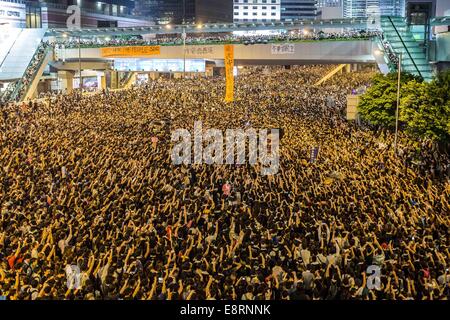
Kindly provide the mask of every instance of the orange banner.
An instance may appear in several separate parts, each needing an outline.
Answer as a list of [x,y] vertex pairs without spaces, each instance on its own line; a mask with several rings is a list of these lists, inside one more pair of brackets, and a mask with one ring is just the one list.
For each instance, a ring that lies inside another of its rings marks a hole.
[[225,45],[224,48],[225,63],[226,83],[226,89],[225,102],[233,102],[234,100],[234,75],[233,71],[234,67],[234,46],[232,45]]
[[147,56],[160,55],[160,46],[129,46],[125,47],[111,47],[101,48],[101,56],[107,58],[105,57],[113,58],[118,57],[116,58],[123,57],[143,57]]

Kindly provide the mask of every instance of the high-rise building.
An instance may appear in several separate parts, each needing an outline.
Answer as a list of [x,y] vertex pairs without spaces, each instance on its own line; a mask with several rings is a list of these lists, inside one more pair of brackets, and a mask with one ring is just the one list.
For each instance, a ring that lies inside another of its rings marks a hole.
[[234,21],[239,22],[245,22],[250,21],[254,22],[279,21],[281,18],[281,0],[257,0],[253,1],[241,0],[234,0]]
[[319,0],[317,4],[318,8],[318,16],[322,19],[338,19],[343,17],[343,15],[342,0]]
[[203,23],[226,22],[233,22],[233,4],[232,0],[136,0],[135,12],[139,15],[145,16],[159,24],[182,24],[183,22],[188,23]]
[[70,6],[77,6],[80,8],[81,20],[81,27],[85,27],[89,28],[96,27],[119,27],[142,26],[149,25],[148,22],[133,15],[134,1],[130,0],[102,0],[98,1],[94,0],[31,0],[26,2],[26,26],[32,28],[57,28],[61,27],[63,28],[67,26],[67,21],[72,11],[67,11]]
[[317,16],[317,11],[316,0],[281,0],[281,21],[292,21],[300,19],[315,19]]
[[342,0],[318,0],[317,2],[317,6],[318,8],[329,7],[341,7],[342,5]]
[[347,18],[356,18],[367,17],[367,9],[368,5],[372,3],[376,3],[377,6],[379,4],[377,0],[343,0],[343,16]]
[[372,15],[381,15],[400,16],[404,16],[405,12],[405,0],[343,0],[343,16],[347,18],[363,18]]
[[292,21],[300,19],[312,19],[316,18],[317,14],[316,0],[234,0],[234,21],[239,21],[243,22],[250,21],[254,22],[277,21]]
[[380,14],[381,15],[400,16],[404,16],[405,14],[405,0],[379,0]]

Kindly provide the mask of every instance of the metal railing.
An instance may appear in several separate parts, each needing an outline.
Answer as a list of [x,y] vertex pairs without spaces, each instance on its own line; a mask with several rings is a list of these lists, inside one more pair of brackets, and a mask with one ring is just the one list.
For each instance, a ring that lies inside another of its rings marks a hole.
[[126,85],[131,79],[133,75],[133,72],[127,72],[120,80],[120,87],[122,87]]
[[[384,59],[388,66],[390,72],[395,72],[398,68],[398,61],[399,57],[398,56],[388,42],[386,43],[389,45],[386,49],[382,35],[380,35],[375,38],[375,40],[380,49],[381,47],[385,55],[383,55],[385,59]],[[390,56],[391,54],[394,55],[397,60],[392,60]]]
[[388,17],[389,21],[394,29],[404,48],[407,54],[412,62],[420,77],[423,79],[425,77],[423,77],[421,72],[417,66],[404,41],[403,40],[403,39],[398,31],[398,30],[392,20],[391,17]]
[[54,36],[59,37],[64,35],[68,36],[77,37],[83,34],[87,36],[98,35],[112,35],[117,34],[130,35],[147,34],[151,33],[158,34],[182,34],[184,30],[187,33],[215,33],[239,31],[266,30],[289,30],[315,28],[345,28],[368,29],[369,22],[368,18],[345,18],[339,19],[316,20],[310,19],[297,20],[289,22],[278,21],[270,22],[254,22],[232,23],[210,23],[199,25],[192,24],[172,25],[162,25],[146,26],[126,27],[104,28],[91,28],[72,30],[57,28],[48,30],[46,36]]
[[[90,8],[81,6],[81,12],[85,13],[102,15],[106,15],[112,17],[118,17],[131,19],[138,20],[143,20],[147,22],[148,18],[140,16],[133,15],[125,13],[118,12],[113,12],[109,10],[102,10],[94,8]],[[44,2],[40,2],[39,5],[41,8],[45,8],[45,7],[53,9],[62,10],[66,11],[69,5],[54,3]]]
[[42,46],[38,46],[35,53],[29,63],[23,74],[21,79],[16,83],[16,86],[9,100],[17,101],[21,101],[28,91],[22,89],[32,84],[36,77],[37,72],[38,72],[46,58],[52,48],[51,46],[46,47],[43,53],[43,58],[39,59],[38,63],[35,67],[35,71],[29,79],[29,83],[27,84],[24,83],[24,79],[27,78],[27,74],[33,62],[35,62],[36,58]]
[[[230,39],[216,40],[194,41],[188,42],[185,44],[191,46],[212,45],[237,44],[250,45],[262,44],[281,43],[294,43],[311,42],[324,41],[322,42],[331,41],[361,41],[370,40],[376,36],[368,35],[367,36],[353,37],[350,36],[346,37],[325,38],[297,39],[282,38],[278,39],[275,38],[271,39]],[[123,42],[113,43],[115,42],[97,43],[82,43],[80,47],[84,49],[89,48],[114,47],[129,46],[145,46],[149,45],[170,46],[178,46],[183,45],[182,40],[176,40],[172,41],[158,41],[128,42],[130,43]],[[78,43],[68,43],[63,45],[65,49],[74,49],[78,48]]]

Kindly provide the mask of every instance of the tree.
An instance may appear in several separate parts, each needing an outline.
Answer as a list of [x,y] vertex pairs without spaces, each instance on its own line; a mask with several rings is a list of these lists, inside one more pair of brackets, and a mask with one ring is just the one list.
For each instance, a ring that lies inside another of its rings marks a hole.
[[450,143],[450,70],[446,70],[448,71],[439,73],[437,77],[433,83],[436,87],[436,92],[442,99],[445,103],[446,107],[445,119],[446,123],[446,130],[447,136],[446,141]]
[[[393,128],[395,125],[395,117],[397,102],[397,93],[398,77],[397,73],[390,73],[386,76],[381,74],[375,76],[373,80],[373,84],[362,97],[358,106],[358,110],[363,119],[374,125]],[[421,81],[418,77],[407,73],[401,73],[401,82],[402,86],[406,83],[412,80]]]
[[413,81],[407,83],[404,87],[400,105],[400,120],[406,123],[406,131],[411,135],[416,137],[425,138],[441,142],[450,141],[450,91],[450,73],[439,75],[432,83],[420,83]]

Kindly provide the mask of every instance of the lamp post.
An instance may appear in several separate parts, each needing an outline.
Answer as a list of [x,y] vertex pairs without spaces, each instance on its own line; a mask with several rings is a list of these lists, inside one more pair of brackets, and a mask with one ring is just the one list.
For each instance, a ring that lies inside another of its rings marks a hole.
[[[397,100],[395,118],[395,128],[394,149],[394,154],[397,155],[397,151],[398,143],[397,144],[398,139],[398,135],[399,117],[399,112],[400,96],[401,82],[402,62],[402,57],[403,53],[401,52],[400,51],[399,56],[397,68],[398,69],[397,90]],[[375,50],[375,54],[381,54],[386,52],[383,50]]]
[[186,32],[185,23],[186,23],[185,19],[186,11],[185,0],[183,0],[183,21],[182,19],[183,27],[183,31],[182,35],[183,43],[183,79],[185,79],[186,75]]
[[397,147],[398,133],[399,113],[400,96],[401,78],[401,71],[402,57],[402,53],[401,51],[399,55],[398,66],[398,77],[397,96],[396,115],[395,133],[394,150],[394,154],[397,155]]
[[[182,35],[183,43],[183,80],[187,79],[186,78],[186,39],[185,12],[185,0],[183,0],[183,31]],[[186,97],[183,93],[183,108],[185,108],[186,104]]]
[[182,35],[183,43],[183,79],[185,79],[186,75],[185,76],[186,72],[186,32],[184,24],[183,27],[183,31]]
[[81,56],[81,36],[79,36],[78,39],[79,63],[79,80],[80,96],[82,96],[83,92],[82,74]]

